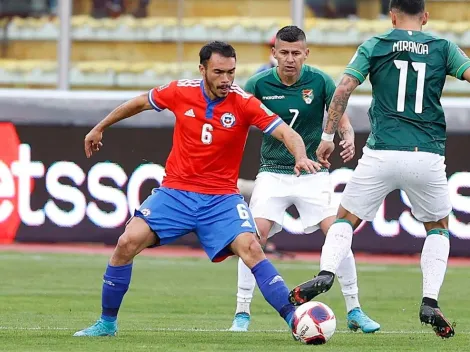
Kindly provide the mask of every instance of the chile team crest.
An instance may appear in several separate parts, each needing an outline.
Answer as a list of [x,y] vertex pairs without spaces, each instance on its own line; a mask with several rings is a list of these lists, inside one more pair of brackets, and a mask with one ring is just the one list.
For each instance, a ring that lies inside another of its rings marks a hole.
[[313,91],[313,89],[304,89],[303,91],[302,89],[302,94],[303,100],[304,100],[306,104],[311,104],[313,100],[314,96]]
[[221,118],[221,122],[222,124],[225,128],[229,128],[233,127],[236,121],[235,117],[233,114],[229,113],[224,113]]

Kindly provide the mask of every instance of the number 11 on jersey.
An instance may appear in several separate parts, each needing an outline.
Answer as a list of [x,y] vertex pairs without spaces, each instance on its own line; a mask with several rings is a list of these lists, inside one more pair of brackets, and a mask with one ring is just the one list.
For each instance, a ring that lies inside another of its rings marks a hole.
[[[405,99],[407,86],[408,72],[408,68],[409,64],[408,61],[398,60],[393,61],[400,72],[398,93],[397,110],[399,112],[405,112]],[[415,104],[415,113],[423,113],[423,100],[425,79],[426,69],[426,63],[412,62],[412,66],[418,74],[417,79],[416,101]]]

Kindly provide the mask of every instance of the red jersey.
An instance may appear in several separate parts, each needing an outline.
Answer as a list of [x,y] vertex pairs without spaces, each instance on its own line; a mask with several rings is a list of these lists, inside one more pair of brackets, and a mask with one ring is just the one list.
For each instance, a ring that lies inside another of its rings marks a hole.
[[270,133],[284,121],[269,110],[255,97],[245,92],[238,86],[233,84],[227,97],[211,100],[205,93],[202,79],[197,80],[181,80],[150,90],[148,94],[149,102],[156,111],[167,109],[173,112],[176,118],[173,139],[173,146],[168,158],[165,169],[166,173],[162,185],[169,188],[207,194],[229,194],[238,193],[237,182],[244,149],[250,126],[254,125],[266,133]]

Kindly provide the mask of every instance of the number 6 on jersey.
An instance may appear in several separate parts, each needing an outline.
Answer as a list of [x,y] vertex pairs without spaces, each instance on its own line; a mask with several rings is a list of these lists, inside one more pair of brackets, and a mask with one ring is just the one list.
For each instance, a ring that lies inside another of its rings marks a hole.
[[207,145],[212,143],[212,136],[211,132],[213,131],[213,126],[210,124],[207,123],[202,126],[202,130],[201,139],[202,143]]

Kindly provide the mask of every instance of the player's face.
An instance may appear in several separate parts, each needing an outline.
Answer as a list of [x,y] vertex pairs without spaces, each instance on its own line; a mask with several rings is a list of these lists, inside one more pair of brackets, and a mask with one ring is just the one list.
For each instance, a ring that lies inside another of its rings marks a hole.
[[273,55],[278,62],[279,72],[283,75],[287,77],[295,77],[299,75],[302,67],[309,54],[309,50],[306,45],[306,41],[288,42],[280,40],[276,40],[274,48],[272,49]]
[[200,65],[200,71],[204,79],[207,94],[208,94],[211,99],[219,98],[223,98],[227,96],[234,81],[236,65],[236,58],[228,58],[214,52],[207,63],[207,67]]

